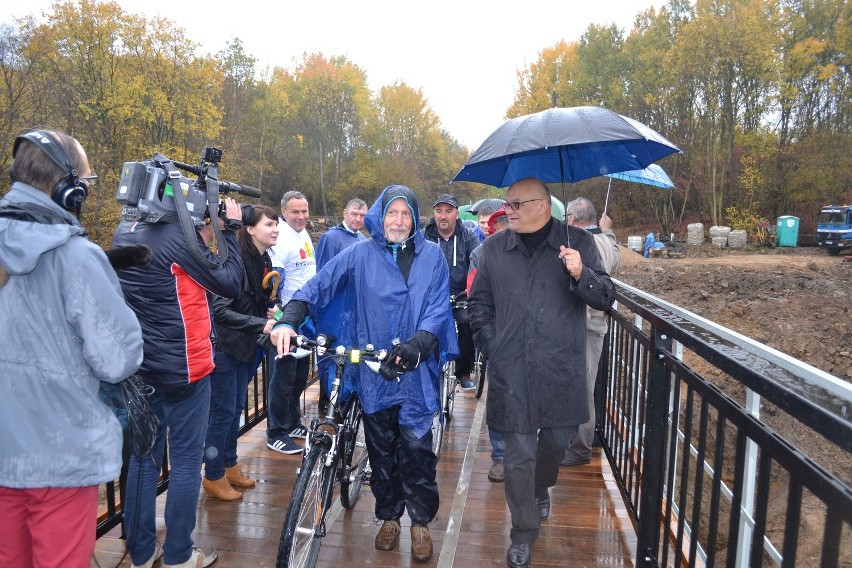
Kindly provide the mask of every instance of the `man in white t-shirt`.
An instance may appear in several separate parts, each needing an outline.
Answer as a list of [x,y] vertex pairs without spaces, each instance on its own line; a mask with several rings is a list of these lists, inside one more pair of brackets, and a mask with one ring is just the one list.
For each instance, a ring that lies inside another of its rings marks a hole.
[[[281,202],[282,219],[278,223],[279,237],[276,245],[269,250],[273,268],[281,274],[278,296],[278,300],[282,306],[289,301],[295,291],[316,274],[316,263],[313,244],[306,228],[309,218],[308,200],[301,192],[289,191],[283,195]],[[269,385],[268,408],[267,446],[276,451],[287,454],[301,453],[302,449],[292,438],[306,438],[307,430],[301,421],[299,398],[305,389],[310,365],[309,357],[296,358],[291,356],[271,360],[271,369]]]

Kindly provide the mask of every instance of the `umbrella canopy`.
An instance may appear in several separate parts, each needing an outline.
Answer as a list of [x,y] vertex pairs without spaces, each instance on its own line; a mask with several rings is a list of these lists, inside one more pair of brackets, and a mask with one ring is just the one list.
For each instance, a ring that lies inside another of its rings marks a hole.
[[661,167],[655,164],[651,164],[647,168],[640,170],[634,170],[606,175],[610,178],[608,184],[603,214],[606,213],[611,185],[612,179],[618,179],[631,182],[649,185],[666,189],[673,189],[675,186],[669,177]]
[[672,189],[675,187],[671,179],[659,165],[651,164],[646,169],[621,172],[607,175],[610,179],[618,179],[631,182],[649,185],[665,189]]
[[676,146],[652,129],[639,122],[601,107],[582,107],[553,108],[537,113],[510,119],[492,133],[472,155],[452,181],[472,181],[499,187],[506,187],[523,178],[536,177],[547,183],[558,182],[573,182],[618,172],[642,169],[665,156],[680,151]]
[[491,206],[495,211],[503,206],[504,200],[501,198],[485,198],[479,200],[475,202],[470,206],[469,211],[474,214],[478,215],[480,209],[486,206]]

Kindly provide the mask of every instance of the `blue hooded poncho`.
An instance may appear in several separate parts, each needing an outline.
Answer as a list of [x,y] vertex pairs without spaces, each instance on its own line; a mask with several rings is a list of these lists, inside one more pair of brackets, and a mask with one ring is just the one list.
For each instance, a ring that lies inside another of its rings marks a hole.
[[[432,333],[438,340],[437,353],[425,357],[417,369],[404,373],[399,381],[388,381],[362,364],[354,368],[347,362],[343,396],[357,387],[362,407],[369,414],[397,405],[401,406],[400,423],[422,437],[430,428],[434,414],[439,411],[439,377],[442,364],[457,357],[459,352],[454,321],[449,302],[449,276],[447,264],[438,246],[426,240],[418,229],[419,209],[415,194],[407,186],[393,185],[384,189],[365,217],[365,225],[372,238],[347,247],[331,260],[291,298],[307,302],[318,332],[336,336],[338,345],[363,347],[368,344],[390,351],[394,339],[406,342],[418,329]],[[403,246],[414,246],[415,256],[407,281],[398,267],[384,235],[383,220],[388,204],[396,198],[404,198],[411,209],[414,222],[412,234]]]

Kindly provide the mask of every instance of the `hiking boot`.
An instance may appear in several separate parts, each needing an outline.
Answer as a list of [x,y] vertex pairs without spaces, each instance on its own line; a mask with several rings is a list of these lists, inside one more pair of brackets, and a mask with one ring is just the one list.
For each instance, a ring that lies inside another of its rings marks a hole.
[[173,565],[164,564],[162,568],[206,568],[215,562],[219,556],[215,549],[209,548],[203,549],[198,547],[194,547],[191,555],[188,560],[182,563]]
[[297,454],[302,452],[303,448],[296,444],[288,435],[280,439],[270,440],[267,443],[267,447],[275,451],[285,454]]
[[152,555],[145,563],[138,565],[131,563],[131,568],[152,568],[153,564],[161,557],[163,553],[163,549],[161,543],[155,541],[155,549]]
[[488,477],[489,481],[496,482],[502,482],[505,480],[504,465],[502,460],[494,460],[492,465],[488,473]]
[[254,487],[256,483],[255,480],[248,478],[243,472],[240,464],[233,465],[235,466],[225,468],[225,476],[232,485],[245,488]]
[[421,524],[412,524],[410,530],[412,543],[411,546],[411,552],[415,561],[420,562],[427,562],[431,559],[433,552],[433,547],[431,535],[428,526]]
[[223,501],[233,501],[241,499],[243,497],[242,493],[234,489],[229,482],[227,478],[224,476],[214,481],[203,477],[202,485],[208,495]]
[[399,520],[388,520],[384,521],[375,538],[375,549],[383,551],[390,551],[394,550],[398,547],[400,539],[401,528]]

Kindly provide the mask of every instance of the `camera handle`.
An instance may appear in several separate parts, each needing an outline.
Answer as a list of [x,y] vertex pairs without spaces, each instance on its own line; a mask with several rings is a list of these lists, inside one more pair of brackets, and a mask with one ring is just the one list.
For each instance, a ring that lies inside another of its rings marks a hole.
[[[185,198],[179,184],[181,175],[172,161],[159,154],[155,154],[153,160],[166,170],[173,189],[174,198],[177,205],[176,209],[180,225],[190,250],[194,257],[203,265],[209,268],[220,268],[228,259],[229,250],[217,221],[212,222],[220,253],[219,262],[212,262],[201,253],[197,244],[197,234],[189,213]],[[219,198],[218,193],[217,171],[213,176],[206,176],[205,184],[207,191],[207,197],[208,203],[217,203]],[[208,166],[215,169],[214,165]]]

